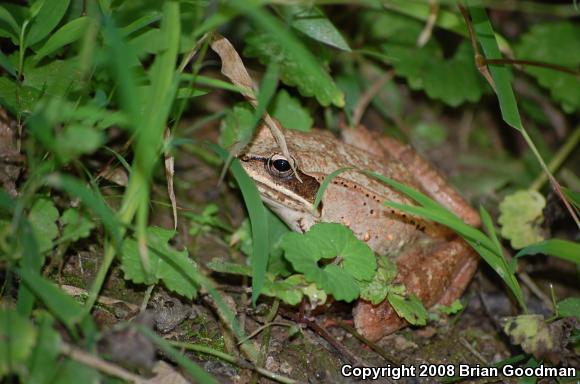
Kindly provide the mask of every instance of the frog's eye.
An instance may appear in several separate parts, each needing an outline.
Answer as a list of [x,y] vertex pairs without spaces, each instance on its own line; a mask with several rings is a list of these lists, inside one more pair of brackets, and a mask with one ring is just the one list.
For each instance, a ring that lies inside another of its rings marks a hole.
[[287,158],[282,155],[278,154],[274,154],[269,158],[267,162],[266,167],[269,173],[274,176],[282,178],[286,178],[292,176],[293,172],[292,167],[290,162]]

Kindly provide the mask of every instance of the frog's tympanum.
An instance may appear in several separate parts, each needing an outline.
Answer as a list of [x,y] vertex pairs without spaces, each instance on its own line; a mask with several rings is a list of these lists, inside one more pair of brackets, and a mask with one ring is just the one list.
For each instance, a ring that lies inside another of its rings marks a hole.
[[[423,192],[460,217],[468,224],[479,225],[479,216],[446,182],[429,164],[410,148],[393,139],[375,136],[364,128],[345,130],[341,141],[328,132],[317,130],[308,133],[286,130],[285,136],[292,159],[284,157],[268,129],[263,125],[240,158],[244,168],[256,183],[263,201],[295,231],[304,232],[317,222],[331,222],[342,223],[350,228],[358,238],[366,242],[375,253],[389,256],[397,262],[398,272],[396,281],[404,284],[408,292],[413,293],[428,307],[438,304],[448,305],[462,294],[477,267],[478,257],[464,241],[446,227],[387,207],[382,202],[389,201],[407,204],[415,203],[403,194],[356,170],[371,170]],[[399,317],[387,301],[375,305],[359,299],[353,311],[355,325],[363,335],[375,341],[407,324]],[[332,179],[331,183],[325,191],[317,212],[313,212],[313,203],[320,184],[330,173],[345,167],[354,168]],[[294,161],[296,173],[290,166]]]

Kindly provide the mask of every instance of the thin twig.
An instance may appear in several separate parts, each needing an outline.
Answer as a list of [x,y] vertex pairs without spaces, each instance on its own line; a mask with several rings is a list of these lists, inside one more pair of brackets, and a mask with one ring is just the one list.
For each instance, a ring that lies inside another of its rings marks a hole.
[[477,350],[475,350],[464,337],[460,337],[459,341],[460,341],[461,345],[464,347],[484,365],[488,367],[489,363]]

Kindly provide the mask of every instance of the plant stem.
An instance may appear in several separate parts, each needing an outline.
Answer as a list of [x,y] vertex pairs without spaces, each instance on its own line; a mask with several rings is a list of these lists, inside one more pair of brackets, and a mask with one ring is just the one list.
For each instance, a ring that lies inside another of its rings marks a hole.
[[177,341],[167,341],[170,345],[181,348],[201,353],[213,356],[232,364],[236,365],[241,368],[254,370],[263,376],[275,381],[286,384],[292,384],[297,383],[297,381],[256,366],[245,360],[240,359],[228,354],[214,349],[207,346]]
[[[550,172],[553,173],[557,171],[563,163],[580,141],[580,126],[578,126],[573,133],[569,137],[564,144],[559,150],[549,163],[547,167]],[[547,173],[542,172],[534,181],[528,189],[537,191],[543,186],[548,179]]]

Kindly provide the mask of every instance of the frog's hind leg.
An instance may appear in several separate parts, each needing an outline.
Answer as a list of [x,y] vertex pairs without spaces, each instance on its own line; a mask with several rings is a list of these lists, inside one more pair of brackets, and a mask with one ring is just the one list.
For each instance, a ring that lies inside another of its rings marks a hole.
[[[412,249],[397,259],[398,271],[396,281],[405,285],[408,293],[416,295],[427,308],[437,304],[449,305],[455,300],[459,298],[467,286],[477,267],[478,257],[472,249],[461,238],[448,242],[441,242],[429,247]],[[388,301],[375,305],[360,299],[352,312],[357,330],[364,336],[370,340],[377,340],[407,325],[406,321],[399,317]]]

